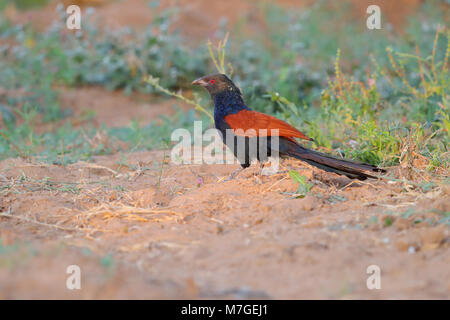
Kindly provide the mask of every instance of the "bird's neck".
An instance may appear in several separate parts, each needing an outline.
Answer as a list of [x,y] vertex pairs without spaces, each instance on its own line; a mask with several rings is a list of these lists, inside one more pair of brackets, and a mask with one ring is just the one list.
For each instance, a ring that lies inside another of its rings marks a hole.
[[212,98],[214,102],[215,109],[214,110],[214,115],[216,126],[218,121],[223,121],[223,118],[228,115],[237,113],[242,110],[251,110],[245,104],[241,94],[238,92],[227,90],[217,93],[213,94]]

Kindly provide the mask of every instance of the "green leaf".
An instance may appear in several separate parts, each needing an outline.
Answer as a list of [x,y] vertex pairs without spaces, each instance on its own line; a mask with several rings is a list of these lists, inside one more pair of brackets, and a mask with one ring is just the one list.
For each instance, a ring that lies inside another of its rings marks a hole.
[[299,185],[297,191],[298,197],[304,197],[310,190],[312,186],[311,184],[307,183],[307,179],[306,177],[299,174],[299,172],[290,169],[289,174],[292,180]]
[[299,184],[305,183],[306,179],[306,177],[300,175],[299,172],[292,170],[290,170],[289,173],[290,176],[293,181]]
[[0,103],[0,113],[2,114],[3,122],[6,126],[10,128],[14,126],[16,118],[15,117],[10,107],[7,106]]
[[393,223],[392,219],[389,217],[387,217],[384,222],[385,226],[388,227],[392,225]]

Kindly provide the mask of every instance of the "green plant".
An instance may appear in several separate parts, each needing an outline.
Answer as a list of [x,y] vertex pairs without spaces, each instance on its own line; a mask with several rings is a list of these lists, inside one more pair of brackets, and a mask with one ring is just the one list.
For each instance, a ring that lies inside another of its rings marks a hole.
[[165,88],[159,84],[159,79],[151,76],[148,76],[148,77],[145,81],[153,86],[160,91],[170,96],[172,96],[183,101],[184,102],[194,106],[195,109],[207,115],[211,120],[211,121],[215,121],[211,113],[202,106],[198,100],[194,100],[187,98],[181,94],[173,92],[166,88]]
[[296,183],[298,184],[298,188],[296,193],[296,197],[299,198],[305,197],[306,195],[310,190],[312,186],[312,184],[308,183],[306,177],[299,174],[299,172],[290,169],[289,174],[290,178]]
[[[0,108],[3,124],[0,128],[0,158],[37,156],[41,160],[64,164],[83,159],[89,161],[94,155],[156,148],[167,142],[171,131],[178,127],[191,128],[193,120],[201,118],[209,126],[213,120],[210,109],[198,93],[192,97],[181,91],[189,87],[192,80],[215,69],[230,76],[241,87],[246,102],[251,108],[274,115],[287,121],[315,139],[313,146],[326,152],[385,166],[413,163],[418,157],[425,157],[428,170],[441,173],[449,168],[449,76],[448,60],[450,53],[448,24],[436,1],[426,1],[418,14],[412,16],[404,35],[386,28],[377,32],[360,32],[357,23],[345,19],[348,2],[337,4],[320,0],[300,11],[283,9],[273,4],[260,4],[267,22],[268,32],[264,37],[247,35],[238,28],[245,28],[245,21],[229,28],[232,38],[221,29],[222,40],[215,46],[210,42],[194,47],[170,28],[177,17],[176,10],[162,10],[154,16],[151,24],[143,33],[127,29],[104,30],[92,21],[92,12],[88,10],[82,32],[70,33],[65,29],[64,10],[60,7],[60,19],[44,32],[38,32],[30,25],[15,25],[0,16],[0,38],[8,44],[0,46]],[[89,124],[74,129],[67,120],[71,113],[59,102],[58,87],[99,85],[111,90],[122,89],[129,94],[137,91],[155,94],[163,93],[193,105],[195,110],[184,113],[178,110],[176,114],[142,126],[135,122],[120,128],[95,127]],[[117,140],[127,142],[129,147],[114,148]],[[36,130],[44,122],[52,129],[45,132]]]

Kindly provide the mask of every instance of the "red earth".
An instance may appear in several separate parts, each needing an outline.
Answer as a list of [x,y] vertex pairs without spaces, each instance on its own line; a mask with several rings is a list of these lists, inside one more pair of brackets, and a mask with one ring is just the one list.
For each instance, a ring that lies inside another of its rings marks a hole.
[[[450,210],[450,186],[443,181],[435,179],[436,187],[425,191],[411,183],[379,180],[357,182],[313,168],[296,160],[283,160],[279,174],[260,177],[257,167],[250,167],[233,180],[223,181],[238,166],[234,165],[175,165],[169,161],[168,152],[162,150],[98,156],[91,163],[81,162],[64,166],[41,163],[33,159],[6,159],[0,165],[0,299],[49,298],[76,299],[159,298],[188,298],[375,299],[387,298],[448,299],[450,290],[450,253],[449,226],[440,221]],[[97,125],[122,126],[135,119],[148,121],[170,111],[173,101],[146,96],[130,96],[94,87],[72,89],[60,88],[61,103],[73,111],[72,122],[76,127],[90,121]],[[230,1],[183,0],[179,1],[161,1],[164,7],[181,4],[182,14],[179,23],[184,34],[203,42],[218,25],[219,16],[250,20],[250,32],[264,28],[255,1]],[[91,1],[83,3],[96,4],[96,15],[112,27],[120,26],[145,27],[151,17],[146,1]],[[16,22],[30,21],[41,28],[49,24],[54,16],[55,3],[26,13],[9,9],[9,16]],[[394,24],[401,24],[420,1],[379,1]],[[298,170],[314,186],[305,198],[295,197],[297,186],[288,175],[288,170]],[[81,290],[67,290],[68,265],[78,265],[81,270]],[[381,268],[381,290],[369,290],[366,284],[370,264]],[[364,14],[367,1],[354,1],[353,15]],[[406,167],[388,169],[400,179],[408,174]],[[286,6],[307,5],[306,1],[279,1]],[[111,142],[99,132],[92,144]],[[43,131],[48,127],[42,126],[37,129]]]

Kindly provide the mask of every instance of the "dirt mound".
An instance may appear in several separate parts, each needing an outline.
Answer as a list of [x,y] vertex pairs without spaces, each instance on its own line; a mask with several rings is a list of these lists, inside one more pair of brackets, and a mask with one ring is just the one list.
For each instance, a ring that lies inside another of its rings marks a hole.
[[[1,162],[1,239],[0,274],[2,298],[72,298],[328,298],[448,298],[450,275],[449,227],[439,222],[449,209],[449,188],[444,185],[429,191],[413,190],[404,193],[404,184],[378,181],[352,183],[349,179],[326,173],[293,160],[283,160],[280,174],[259,177],[257,168],[249,168],[232,181],[220,182],[237,167],[232,165],[174,165],[168,162],[166,151],[130,153],[125,160],[119,155],[96,157],[93,163],[79,162],[65,167],[12,159]],[[286,173],[291,169],[299,170],[314,185],[306,198],[294,198],[297,186]],[[83,272],[83,291],[65,289],[67,265],[78,264]],[[366,268],[374,263],[382,269],[382,290],[368,290],[366,286]]]

